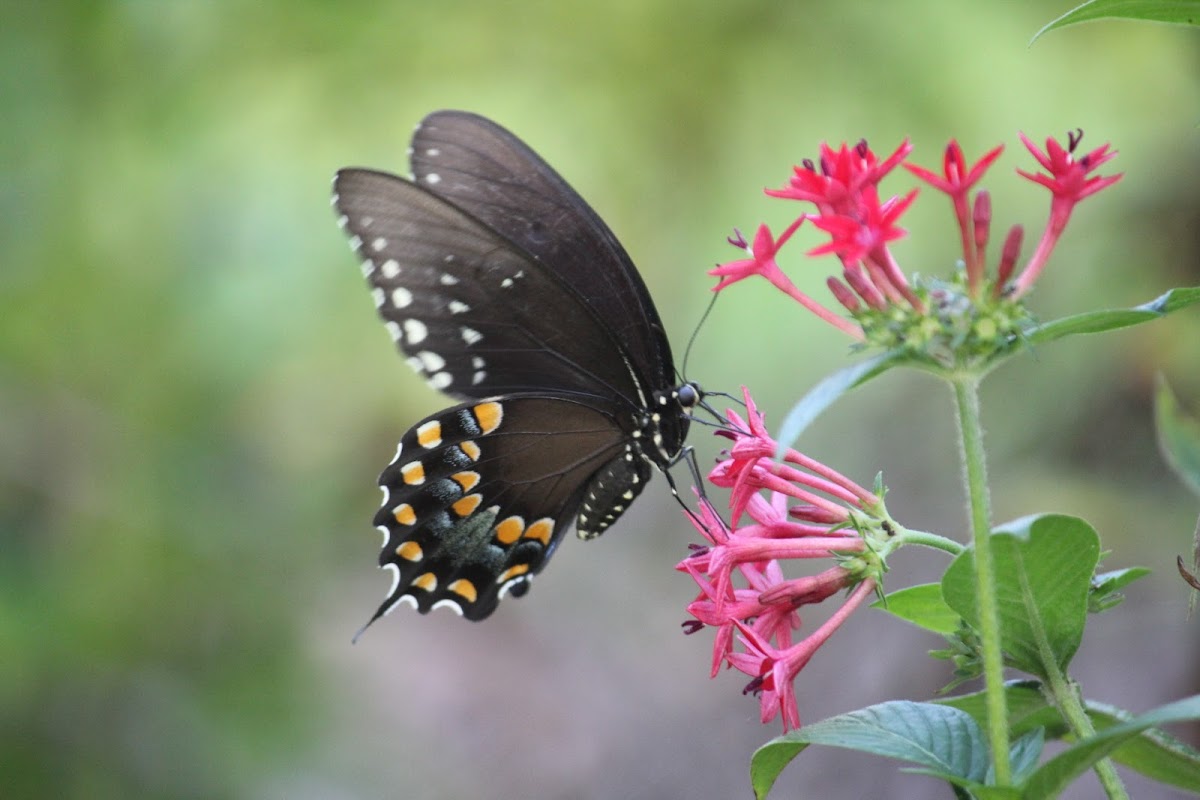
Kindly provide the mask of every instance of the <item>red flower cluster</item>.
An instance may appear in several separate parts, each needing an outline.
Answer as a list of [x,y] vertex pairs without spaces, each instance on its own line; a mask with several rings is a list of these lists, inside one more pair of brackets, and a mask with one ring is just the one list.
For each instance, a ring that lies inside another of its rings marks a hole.
[[[766,191],[769,196],[812,203],[817,213],[802,214],[776,239],[766,225],[760,226],[752,248],[739,236],[732,242],[748,251],[750,257],[720,265],[709,272],[721,278],[716,291],[752,275],[762,275],[818,316],[862,341],[864,331],[800,292],[779,268],[776,259],[781,248],[806,219],[830,236],[828,242],[808,251],[807,255],[835,254],[843,264],[842,276],[828,278],[828,287],[840,303],[853,314],[865,308],[879,310],[901,307],[924,314],[926,301],[909,284],[887,245],[907,234],[897,223],[914,201],[918,190],[880,200],[879,182],[899,165],[951,198],[960,233],[968,296],[976,300],[982,296],[986,272],[985,252],[990,230],[991,206],[987,191],[972,191],[1004,149],[998,146],[969,166],[958,144],[952,140],[945,150],[942,174],[903,161],[912,148],[907,140],[881,162],[864,142],[836,149],[822,144],[819,165],[807,160],[797,167],[786,188]],[[1021,226],[1014,226],[1006,238],[990,294],[996,299],[1007,293],[1013,299],[1027,293],[1040,274],[1077,203],[1120,179],[1121,175],[1102,177],[1089,174],[1116,155],[1107,144],[1075,159],[1082,133],[1070,133],[1066,147],[1047,138],[1045,154],[1022,133],[1022,141],[1048,174],[1017,173],[1050,189],[1053,195],[1048,223],[1037,249],[1011,286],[1022,237]]]
[[[691,520],[709,546],[699,546],[676,567],[696,580],[701,592],[687,608],[693,619],[683,625],[690,634],[710,625],[717,629],[711,666],[714,677],[724,662],[753,678],[745,691],[760,693],[762,721],[768,722],[781,712],[785,731],[800,725],[792,682],[811,657],[876,586],[869,550],[859,529],[882,510],[881,498],[826,466],[790,449],[780,464],[773,460],[777,444],[767,433],[761,417],[747,391],[747,419],[727,411],[731,431],[720,431],[735,442],[728,455],[710,474],[711,483],[731,490],[731,525],[726,523],[707,500],[700,500],[700,513]],[[845,604],[827,622],[796,643],[793,632],[801,628],[800,607],[817,603],[848,587],[856,587]],[[829,558],[840,562],[816,575],[788,580],[783,573],[781,560]]]

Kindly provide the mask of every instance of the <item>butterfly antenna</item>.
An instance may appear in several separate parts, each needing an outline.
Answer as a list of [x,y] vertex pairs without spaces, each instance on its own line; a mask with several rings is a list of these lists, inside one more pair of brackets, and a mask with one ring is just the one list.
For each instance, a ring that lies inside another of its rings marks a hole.
[[688,373],[687,367],[691,352],[700,330],[703,326],[712,311],[719,296],[719,293],[713,293],[711,299],[697,324],[690,335],[685,351],[681,371],[683,381]]

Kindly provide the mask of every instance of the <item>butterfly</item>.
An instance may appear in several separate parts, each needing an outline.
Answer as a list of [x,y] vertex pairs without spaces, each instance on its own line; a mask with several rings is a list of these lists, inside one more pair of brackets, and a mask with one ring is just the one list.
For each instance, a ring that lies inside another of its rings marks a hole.
[[629,256],[603,221],[552,168],[512,133],[479,115],[460,111],[438,111],[427,116],[414,131],[410,153],[412,180],[370,169],[345,168],[335,175],[332,204],[361,264],[382,321],[407,362],[432,386],[460,402],[420,421],[401,438],[395,457],[378,478],[384,500],[373,521],[385,538],[379,565],[393,573],[393,586],[367,626],[403,602],[424,613],[445,606],[473,621],[489,617],[505,595],[523,596],[573,523],[581,540],[598,536],[616,521],[643,489],[656,467],[662,472],[682,458],[692,410],[703,398],[697,384],[677,381],[669,344],[656,307]]

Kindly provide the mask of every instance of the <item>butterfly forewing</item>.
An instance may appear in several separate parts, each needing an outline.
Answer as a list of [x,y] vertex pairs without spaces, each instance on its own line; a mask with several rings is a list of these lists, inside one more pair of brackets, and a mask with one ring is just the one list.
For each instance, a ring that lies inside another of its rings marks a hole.
[[599,357],[619,350],[620,344],[560,278],[504,237],[447,201],[399,177],[371,170],[343,169],[335,178],[335,201],[373,290],[379,313],[410,364],[436,388],[458,397],[473,398],[518,391],[553,390],[586,396],[636,397],[638,391],[626,360]]
[[675,378],[669,347],[658,314],[642,279],[621,244],[591,207],[539,156],[506,129],[478,115],[459,111],[440,111],[426,117],[414,133],[410,159],[415,182],[454,203],[511,240],[566,279],[586,304],[592,307],[625,345],[644,382],[654,386],[669,386]]

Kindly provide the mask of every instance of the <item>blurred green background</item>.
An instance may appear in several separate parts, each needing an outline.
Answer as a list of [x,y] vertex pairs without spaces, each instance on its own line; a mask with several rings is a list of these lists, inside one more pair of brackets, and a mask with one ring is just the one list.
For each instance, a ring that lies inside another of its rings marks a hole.
[[[674,341],[678,359],[709,297],[707,267],[737,255],[723,240],[732,227],[785,222],[797,208],[762,196],[823,141],[867,139],[881,152],[912,136],[917,163],[936,165],[950,136],[974,156],[999,142],[1008,148],[989,179],[998,230],[1018,221],[1040,232],[1048,197],[1011,170],[1033,164],[1016,139],[1018,129],[1040,139],[1082,126],[1089,148],[1111,140],[1126,180],[1082,205],[1031,304],[1044,317],[1146,301],[1171,286],[1200,284],[1200,43],[1195,30],[1122,23],[1098,23],[1028,39],[1070,3],[555,2],[13,2],[0,9],[0,789],[3,797],[528,798],[745,797],[747,756],[778,729],[760,726],[740,675],[707,679],[710,634],[679,635],[691,583],[671,570],[693,537],[661,482],[600,542],[568,542],[529,595],[476,626],[448,615],[393,614],[352,647],[349,639],[380,600],[390,577],[376,570],[375,477],[412,421],[446,403],[397,359],[327,204],[332,171],[353,163],[404,172],[408,132],[428,110],[473,109],[508,125],[557,167],[616,230],[645,275]],[[1139,710],[1200,689],[1200,633],[1172,560],[1188,550],[1198,503],[1169,475],[1154,447],[1150,411],[1153,374],[1165,371],[1185,405],[1200,406],[1200,315],[1190,312],[1144,328],[1048,346],[995,375],[984,394],[997,519],[1048,509],[1083,515],[1100,528],[1112,568],[1143,563],[1156,571],[1092,626],[1075,668],[1087,694]],[[893,513],[905,524],[958,536],[964,523],[949,394],[929,379],[896,373],[845,399],[800,444],[864,483],[882,468]],[[688,377],[731,392],[747,383],[776,424],[803,390],[848,360],[847,341],[761,282],[748,282],[724,296],[691,352]],[[924,654],[940,642],[866,610],[824,648],[797,686],[805,721],[894,697],[928,698],[949,674]],[[812,752],[783,775],[779,797],[927,797],[931,782],[841,752]],[[913,235],[895,248],[908,272],[946,273],[958,247],[947,202],[927,191],[905,221]],[[890,588],[933,578],[945,564],[938,555],[906,552],[895,561]],[[798,283],[821,298],[830,263],[794,264]],[[717,448],[701,430],[692,439],[708,462]],[[1133,781],[1136,797],[1177,796]]]

